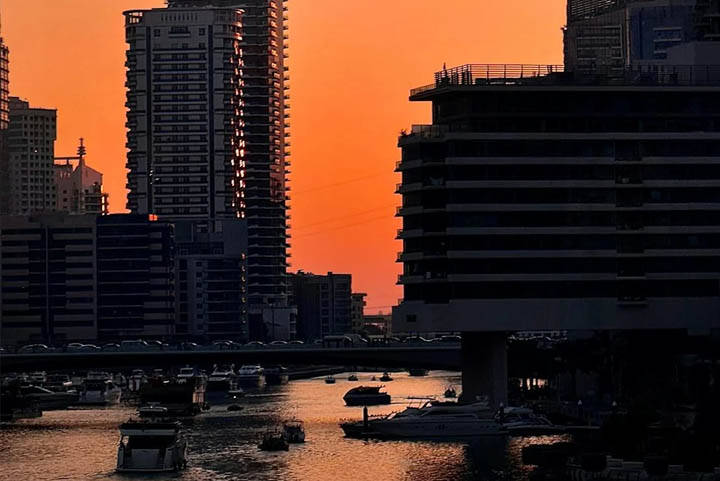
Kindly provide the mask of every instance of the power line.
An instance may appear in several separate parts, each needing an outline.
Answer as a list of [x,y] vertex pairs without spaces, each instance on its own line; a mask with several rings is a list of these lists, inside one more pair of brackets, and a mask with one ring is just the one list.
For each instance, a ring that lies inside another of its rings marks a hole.
[[388,219],[388,216],[378,216],[364,221],[340,226],[333,228],[305,234],[298,236],[293,236],[293,239],[296,239],[313,236],[325,233],[357,226],[367,224],[379,220],[384,219]]
[[323,220],[303,225],[294,229],[295,230],[300,230],[315,226],[324,224],[329,223],[340,220],[346,220],[351,217],[362,215],[369,213],[374,212],[396,206],[396,203],[392,203],[374,208],[356,212],[351,213],[341,217],[328,218]]
[[293,196],[301,195],[304,194],[333,188],[365,180],[367,180],[387,175],[391,173],[386,171],[386,172],[363,176],[344,180],[329,184],[319,186],[299,191],[294,192]]

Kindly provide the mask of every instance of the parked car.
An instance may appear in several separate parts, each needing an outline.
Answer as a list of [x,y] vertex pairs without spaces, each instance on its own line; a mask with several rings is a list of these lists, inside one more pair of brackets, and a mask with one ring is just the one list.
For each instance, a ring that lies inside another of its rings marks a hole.
[[260,341],[252,341],[248,343],[247,342],[246,346],[253,347],[263,347],[264,345],[264,343]]
[[304,345],[304,342],[300,340],[292,340],[287,344],[294,345]]
[[460,343],[461,341],[461,336],[457,335],[444,335],[440,337],[441,342],[450,343]]
[[91,344],[83,344],[81,348],[80,347],[80,352],[92,352],[101,351],[101,348],[95,345]]
[[180,345],[181,350],[198,350],[200,347],[197,343],[191,342],[185,342]]
[[149,350],[158,351],[165,350],[165,349],[170,346],[158,340],[148,340],[150,341],[145,341]]
[[219,341],[214,341],[212,345],[214,349],[219,350],[229,350],[233,348],[231,341],[223,340],[217,340]]
[[143,351],[148,350],[148,345],[146,341],[142,340],[125,340],[121,342],[121,350],[125,352],[139,351]]
[[114,343],[108,343],[104,345],[103,344],[102,349],[103,351],[114,352],[120,351],[121,347],[120,344]]
[[50,348],[44,344],[30,344],[32,345],[27,345],[20,348],[19,353],[40,353],[49,352]]
[[410,336],[412,337],[407,337],[403,342],[407,344],[426,344],[431,342],[431,341],[423,337],[419,336]]
[[275,340],[277,341],[273,341],[269,344],[272,346],[280,346],[287,345],[288,343],[288,342],[280,340]]

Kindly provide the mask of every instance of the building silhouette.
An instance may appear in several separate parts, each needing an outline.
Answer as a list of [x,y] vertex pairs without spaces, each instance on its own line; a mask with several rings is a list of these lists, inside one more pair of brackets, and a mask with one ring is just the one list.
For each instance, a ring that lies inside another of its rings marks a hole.
[[17,97],[9,97],[9,121],[7,135],[9,154],[8,184],[10,195],[10,212],[14,214],[29,214],[35,212],[54,211],[56,206],[56,189],[54,180],[54,146],[57,135],[56,118],[57,110],[32,107],[28,102]]
[[[284,16],[282,2],[171,1],[166,8],[126,11],[126,33],[128,44],[128,148],[129,188],[128,207],[132,212],[153,214],[164,220],[193,222],[198,235],[225,232],[231,220],[242,222],[247,240],[242,264],[247,271],[237,273],[245,286],[237,293],[246,305],[243,320],[245,336],[256,337],[271,323],[293,324],[295,312],[287,303],[287,202],[285,120]],[[188,325],[200,325],[194,320]]]
[[463,372],[475,364],[479,375],[464,377],[463,390],[472,396],[488,392],[496,405],[506,399],[505,331],[661,329],[683,328],[703,333],[720,326],[720,230],[720,141],[715,113],[720,105],[720,66],[686,65],[636,66],[612,73],[564,71],[562,66],[468,65],[436,72],[434,84],[412,90],[410,100],[432,102],[432,125],[417,125],[398,139],[403,157],[396,170],[402,174],[401,232],[403,273],[399,278],[405,298],[394,311],[393,330],[400,332],[463,331]]
[[[0,34],[0,185],[8,186],[10,181],[9,164],[9,155],[7,135],[7,131],[9,124],[9,48],[4,44],[4,39]],[[7,214],[10,212],[10,191],[8,188],[0,189],[0,215]]]
[[364,309],[366,305],[366,293],[351,293],[351,319],[352,333],[361,334],[364,329]]
[[[76,156],[72,157],[56,157],[54,161],[62,161],[55,164],[56,206],[55,210],[75,214],[94,213],[104,215],[109,214],[109,195],[103,189],[103,174],[87,165],[85,161],[86,150],[83,139],[81,137]],[[70,161],[77,160],[77,165],[73,166]]]
[[298,307],[297,330],[297,337],[302,340],[307,341],[317,340],[329,335],[340,335],[352,332],[352,322],[351,318],[352,296],[351,292],[352,278],[351,274],[338,274],[329,272],[325,275],[318,275],[301,271],[290,276],[293,292],[294,302]]

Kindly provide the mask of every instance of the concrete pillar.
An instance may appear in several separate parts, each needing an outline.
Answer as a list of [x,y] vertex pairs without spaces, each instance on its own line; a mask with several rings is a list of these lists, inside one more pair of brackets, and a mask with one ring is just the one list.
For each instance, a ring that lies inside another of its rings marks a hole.
[[507,407],[507,337],[506,333],[484,332],[462,333],[461,353],[462,371],[462,392],[461,401],[466,402],[473,402],[479,396],[488,396],[491,406],[497,410],[501,402]]

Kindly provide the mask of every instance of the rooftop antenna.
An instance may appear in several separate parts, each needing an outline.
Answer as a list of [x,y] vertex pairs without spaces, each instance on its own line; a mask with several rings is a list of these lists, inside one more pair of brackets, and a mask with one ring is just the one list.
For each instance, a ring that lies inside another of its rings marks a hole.
[[82,138],[79,138],[79,145],[77,151],[78,158],[80,167],[85,167],[85,163],[84,158],[86,154],[86,149],[84,145],[84,138],[80,137]]

